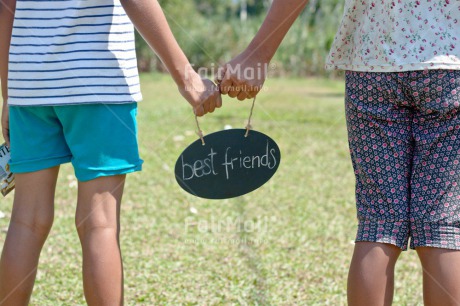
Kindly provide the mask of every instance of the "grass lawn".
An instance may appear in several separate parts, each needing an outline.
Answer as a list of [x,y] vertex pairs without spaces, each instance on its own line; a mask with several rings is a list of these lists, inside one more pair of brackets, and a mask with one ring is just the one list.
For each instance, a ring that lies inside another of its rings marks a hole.
[[[354,177],[349,158],[343,107],[343,83],[339,81],[308,79],[272,79],[267,82],[265,91],[259,95],[253,118],[254,128],[269,135],[278,142],[283,155],[279,170],[269,183],[251,194],[233,200],[213,201],[195,198],[180,189],[175,181],[173,170],[176,159],[184,148],[196,139],[194,118],[188,105],[183,101],[169,77],[160,75],[142,75],[144,101],[139,104],[139,135],[141,155],[145,161],[143,172],[129,175],[122,207],[122,247],[124,256],[126,305],[345,305],[347,272],[356,228],[354,196]],[[84,305],[81,277],[81,251],[74,224],[76,183],[71,166],[64,165],[59,176],[54,227],[43,250],[31,305]],[[395,305],[422,305],[421,269],[415,254],[412,250],[403,254],[397,266]],[[243,129],[250,109],[250,103],[224,98],[224,108],[200,120],[203,131],[208,133],[223,129],[226,124]],[[12,195],[0,200],[0,209],[5,215],[0,221],[0,245],[3,244],[11,210]]]

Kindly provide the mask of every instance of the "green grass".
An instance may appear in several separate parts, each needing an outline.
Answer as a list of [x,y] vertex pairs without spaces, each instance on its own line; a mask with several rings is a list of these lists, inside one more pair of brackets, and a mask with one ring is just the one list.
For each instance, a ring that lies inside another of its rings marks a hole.
[[[215,201],[197,199],[180,190],[175,181],[173,170],[177,157],[186,146],[196,139],[194,118],[190,108],[181,98],[167,76],[145,74],[142,78],[144,99],[139,105],[140,149],[145,162],[143,172],[129,175],[122,207],[122,247],[124,256],[126,305],[345,305],[347,272],[353,246],[356,224],[354,201],[354,177],[349,158],[343,107],[343,82],[313,79],[272,79],[267,82],[265,91],[259,95],[254,114],[253,127],[269,135],[278,142],[283,154],[279,170],[269,183],[251,194],[233,200]],[[42,254],[32,305],[84,305],[81,281],[81,252],[74,224],[76,189],[72,169],[68,164],[61,169],[57,192],[55,224]],[[397,266],[395,305],[422,305],[420,266],[413,251],[403,254]],[[223,109],[200,120],[203,131],[209,133],[222,129],[227,124],[240,128],[244,127],[251,104],[225,98]],[[0,220],[0,246],[4,240],[11,210],[12,195],[0,201],[0,210],[7,215]],[[244,224],[257,224],[258,228],[244,228]]]

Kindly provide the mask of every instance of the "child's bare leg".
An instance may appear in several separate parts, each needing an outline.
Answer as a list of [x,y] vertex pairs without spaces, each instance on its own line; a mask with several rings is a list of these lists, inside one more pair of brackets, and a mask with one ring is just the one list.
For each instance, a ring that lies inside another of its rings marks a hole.
[[391,305],[393,297],[394,285],[394,268],[401,251],[398,247],[389,244],[370,242],[356,242],[348,278],[348,305],[355,306],[361,305],[366,306],[376,306]]
[[83,251],[83,279],[85,296],[88,305],[107,306],[123,305],[123,273],[121,255],[119,244],[119,236],[120,226],[119,221],[120,205],[124,187],[125,175],[102,177],[89,181],[79,183],[78,192],[78,200],[76,216],[76,224]]
[[16,188],[11,219],[0,262],[0,305],[28,305],[33,288],[40,254],[42,247],[52,226],[54,214],[54,195],[59,166],[45,170],[15,175]]
[[436,248],[424,247],[418,247],[417,251],[423,267],[424,304],[427,306],[441,305],[446,306],[456,306],[460,305],[460,251]]

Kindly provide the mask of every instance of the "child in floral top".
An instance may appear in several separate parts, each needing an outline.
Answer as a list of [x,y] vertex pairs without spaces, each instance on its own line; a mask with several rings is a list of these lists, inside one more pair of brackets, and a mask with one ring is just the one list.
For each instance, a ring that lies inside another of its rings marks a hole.
[[[348,281],[348,300],[350,305],[390,305],[393,299],[394,267],[401,252],[409,246],[417,251],[423,267],[424,305],[460,305],[460,64],[460,1],[446,0],[375,0],[346,0],[343,21],[338,31],[327,61],[327,68],[346,70],[346,113],[351,156],[356,176],[356,197],[359,226]],[[223,67],[219,77],[221,92],[241,100],[255,96],[264,82],[264,77],[249,79],[237,72],[255,68],[270,61],[287,29],[306,1],[275,1],[259,32],[246,50]]]

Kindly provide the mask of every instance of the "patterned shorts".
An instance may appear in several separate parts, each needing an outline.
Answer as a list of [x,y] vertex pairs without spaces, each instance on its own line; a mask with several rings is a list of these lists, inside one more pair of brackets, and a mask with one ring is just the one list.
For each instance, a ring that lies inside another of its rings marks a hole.
[[356,178],[356,190],[357,212],[359,223],[356,241],[367,241],[393,244],[403,250],[407,249],[409,237],[411,238],[410,248],[415,248],[424,246],[460,250],[460,71],[450,70],[427,70],[418,71],[383,73],[346,71],[346,113],[350,151]]

